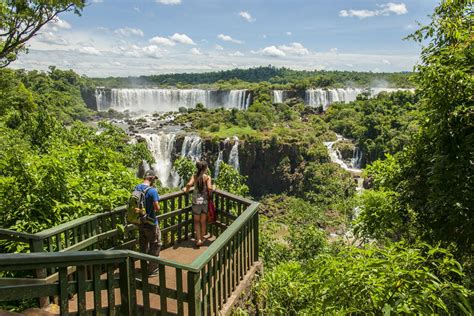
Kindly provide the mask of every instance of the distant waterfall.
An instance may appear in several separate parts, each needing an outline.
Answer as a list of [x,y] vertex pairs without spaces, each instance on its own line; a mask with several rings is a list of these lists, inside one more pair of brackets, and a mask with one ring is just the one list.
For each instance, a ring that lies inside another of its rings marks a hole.
[[176,134],[141,134],[140,136],[146,140],[148,147],[154,158],[156,162],[151,166],[156,173],[162,185],[166,187],[174,187],[178,186],[179,181],[179,177],[173,169],[172,158],[175,142]]
[[[215,163],[214,170],[214,178],[217,179],[219,174],[221,163],[223,162],[223,158],[224,148],[220,148],[218,153],[218,157]],[[224,145],[228,143],[229,142],[229,138],[226,138],[224,141]]]
[[329,105],[336,102],[342,102],[346,103],[351,102],[356,100],[357,95],[363,92],[363,89],[351,88],[345,89],[310,89],[306,90],[305,95],[305,103],[310,106],[315,107],[322,106],[325,111]]
[[[327,148],[331,161],[340,165],[345,170],[356,174],[360,174],[362,170],[361,171],[360,166],[356,166],[353,164],[353,160],[351,160],[351,165],[346,164],[342,158],[340,152],[336,149],[334,148],[334,144],[345,139],[340,135],[335,134],[337,135],[337,139],[336,141],[328,142],[324,142],[324,144]],[[361,159],[362,159],[362,153],[360,150],[360,158]],[[361,160],[360,159],[359,163],[361,162]]]
[[120,111],[128,110],[132,111],[153,112],[159,112],[178,111],[180,107],[193,108],[200,102],[207,108],[217,108],[222,107],[226,109],[235,108],[243,110],[248,108],[250,100],[250,93],[246,90],[214,90],[192,89],[142,89],[97,89],[95,94],[97,105],[99,111],[105,111],[111,108]]
[[201,160],[202,154],[202,140],[199,136],[195,135],[191,135],[189,136],[185,136],[182,147],[181,154],[182,157],[186,157],[191,159],[195,161]]
[[362,169],[362,162],[363,154],[361,150],[357,147],[354,150],[353,158],[351,160],[351,164],[352,168]]
[[235,135],[234,138],[234,144],[230,152],[228,164],[229,163],[230,167],[231,165],[235,170],[239,171],[240,170],[239,157],[238,148],[239,144],[239,140]]
[[97,89],[95,93],[96,103],[97,107],[97,111],[102,111],[106,110],[106,102],[105,97],[106,99],[105,91],[101,89]]
[[393,93],[393,92],[402,91],[406,91],[415,92],[415,89],[401,88],[370,88],[370,94],[372,98],[382,92]]
[[283,90],[273,90],[273,103],[281,103],[285,102],[283,100]]

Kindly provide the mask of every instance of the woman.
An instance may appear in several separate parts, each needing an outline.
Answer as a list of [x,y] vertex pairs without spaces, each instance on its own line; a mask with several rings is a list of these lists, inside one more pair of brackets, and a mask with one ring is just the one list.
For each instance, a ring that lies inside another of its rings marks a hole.
[[198,247],[203,245],[203,237],[206,233],[207,216],[208,208],[208,199],[210,196],[212,189],[211,177],[207,173],[208,167],[206,161],[198,161],[196,164],[197,172],[191,178],[184,188],[184,192],[188,192],[190,188],[194,186],[192,198],[192,207],[195,231],[196,245]]

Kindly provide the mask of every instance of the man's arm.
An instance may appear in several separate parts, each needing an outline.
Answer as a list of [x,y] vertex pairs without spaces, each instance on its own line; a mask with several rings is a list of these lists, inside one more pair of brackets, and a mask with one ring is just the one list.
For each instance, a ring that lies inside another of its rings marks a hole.
[[152,190],[153,203],[154,211],[157,212],[160,210],[159,201],[159,196],[157,191],[154,187]]

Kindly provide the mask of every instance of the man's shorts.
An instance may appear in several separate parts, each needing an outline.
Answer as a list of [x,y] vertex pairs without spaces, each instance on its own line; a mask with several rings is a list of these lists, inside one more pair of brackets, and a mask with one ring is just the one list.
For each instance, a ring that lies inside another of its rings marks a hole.
[[194,215],[207,214],[208,210],[208,205],[207,203],[205,204],[193,204],[192,206],[192,210]]

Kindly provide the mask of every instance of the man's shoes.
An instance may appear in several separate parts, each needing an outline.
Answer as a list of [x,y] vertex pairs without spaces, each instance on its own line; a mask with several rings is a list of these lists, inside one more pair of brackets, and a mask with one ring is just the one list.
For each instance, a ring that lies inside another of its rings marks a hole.
[[147,274],[150,276],[151,277],[158,276],[159,272],[159,268],[157,268]]

